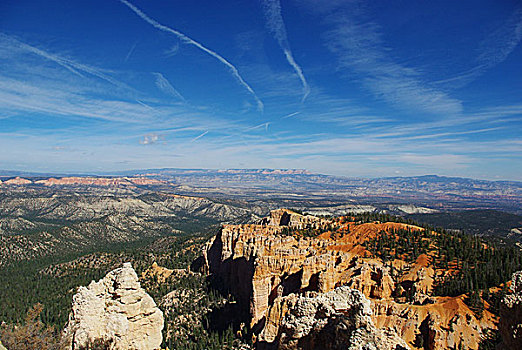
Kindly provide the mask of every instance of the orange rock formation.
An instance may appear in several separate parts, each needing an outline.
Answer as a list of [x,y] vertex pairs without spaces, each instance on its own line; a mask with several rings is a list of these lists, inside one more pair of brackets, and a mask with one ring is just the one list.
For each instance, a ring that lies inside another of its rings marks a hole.
[[[310,215],[304,216],[288,210],[281,209],[272,212],[270,216],[257,224],[227,225],[205,247],[203,255],[205,269],[226,284],[242,304],[249,308],[251,318],[250,323],[258,342],[276,344],[281,334],[281,323],[288,309],[282,301],[290,294],[302,295],[307,292],[327,293],[340,286],[346,286],[360,291],[371,300],[372,318],[377,327],[394,331],[413,349],[422,346],[427,349],[445,349],[462,346],[471,349],[477,349],[484,328],[496,328],[492,315],[486,310],[479,320],[463,301],[464,296],[454,297],[436,297],[430,296],[436,273],[427,255],[420,255],[414,263],[398,260],[386,264],[371,255],[362,244],[382,232],[386,233],[398,228],[410,228],[413,232],[421,228],[399,223],[372,223],[360,224],[322,219]],[[307,237],[294,232],[304,229],[324,230],[319,236]],[[413,302],[408,303],[400,295],[405,288],[414,295]]]

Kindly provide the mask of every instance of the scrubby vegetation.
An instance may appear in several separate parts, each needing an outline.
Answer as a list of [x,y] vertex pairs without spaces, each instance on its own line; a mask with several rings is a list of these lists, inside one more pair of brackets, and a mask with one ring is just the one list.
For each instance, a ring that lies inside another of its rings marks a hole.
[[[409,221],[413,225],[422,228],[418,230],[410,229],[400,229],[389,232],[382,232],[375,238],[367,241],[365,245],[368,250],[385,261],[396,259],[401,259],[411,262],[415,261],[422,253],[430,256],[435,268],[449,271],[446,277],[438,282],[435,287],[434,295],[447,296],[452,296],[486,290],[492,287],[498,286],[510,279],[512,274],[522,268],[522,254],[519,248],[511,245],[507,245],[500,241],[462,233],[451,233],[443,229],[425,226]],[[396,221],[401,222],[400,218]]]
[[431,244],[430,235],[427,230],[396,229],[389,232],[380,232],[377,237],[366,242],[365,246],[372,252],[386,262],[387,261],[395,259],[402,259],[411,262],[415,261],[418,256],[422,254],[426,254],[429,250]]
[[407,216],[418,222],[425,224],[433,225],[447,229],[458,230],[471,234],[505,237],[509,233],[512,228],[522,228],[522,216],[495,210],[467,210],[463,211],[423,214],[414,214]]
[[[103,277],[107,272],[119,266],[124,262],[130,261],[140,277],[142,286],[154,299],[165,315],[164,346],[170,349],[231,349],[240,343],[237,333],[240,329],[239,325],[231,326],[217,327],[215,319],[228,311],[233,302],[211,287],[205,276],[187,270],[198,255],[202,244],[217,231],[215,227],[209,227],[206,233],[182,234],[178,236],[135,242],[124,247],[115,245],[101,251],[80,256],[65,256],[60,259],[53,258],[39,259],[0,268],[0,299],[0,321],[7,323],[0,331],[0,338],[9,349],[42,349],[47,350],[62,349],[59,335],[68,319],[73,295],[78,286],[88,284]],[[156,275],[143,274],[155,262],[162,267],[175,270],[169,278],[160,281]],[[103,344],[94,343],[89,345],[89,349],[104,349]],[[169,304],[167,294],[179,302]],[[25,347],[19,345],[24,337],[29,345]],[[40,346],[40,341],[45,342],[45,346]]]
[[44,324],[40,318],[43,308],[42,304],[35,304],[27,313],[23,324],[16,325],[4,325],[0,327],[0,338],[5,346],[10,349],[23,350],[61,350],[66,346],[60,339],[60,333],[55,327]]
[[333,230],[332,229],[332,227],[314,228],[311,224],[301,229],[294,228],[288,227],[283,227],[280,233],[280,234],[289,236],[300,237],[315,237],[325,232]]

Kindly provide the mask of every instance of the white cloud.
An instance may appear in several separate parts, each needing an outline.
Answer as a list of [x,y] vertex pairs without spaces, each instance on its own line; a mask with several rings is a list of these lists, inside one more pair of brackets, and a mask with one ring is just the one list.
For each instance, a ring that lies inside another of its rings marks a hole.
[[143,138],[139,143],[143,145],[149,145],[154,144],[160,141],[163,137],[160,135],[153,133],[145,135],[144,134]]

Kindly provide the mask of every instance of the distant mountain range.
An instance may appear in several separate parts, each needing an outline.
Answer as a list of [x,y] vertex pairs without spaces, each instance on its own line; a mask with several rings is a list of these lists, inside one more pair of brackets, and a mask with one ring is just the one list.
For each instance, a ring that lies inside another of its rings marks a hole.
[[[317,206],[324,212],[324,207],[344,205],[373,205],[380,209],[385,208],[390,209],[390,205],[398,208],[411,205],[438,211],[473,209],[496,209],[518,214],[522,214],[522,182],[514,181],[493,181],[431,175],[408,177],[352,178],[311,173],[302,169],[183,169],[167,168],[126,171],[109,175],[64,175],[9,171],[0,171],[0,180],[4,185],[57,186],[146,186],[163,187],[170,192],[185,195],[218,198],[238,198],[248,201],[263,200],[274,201],[287,207],[307,208]],[[403,211],[407,213],[422,212],[411,208]]]

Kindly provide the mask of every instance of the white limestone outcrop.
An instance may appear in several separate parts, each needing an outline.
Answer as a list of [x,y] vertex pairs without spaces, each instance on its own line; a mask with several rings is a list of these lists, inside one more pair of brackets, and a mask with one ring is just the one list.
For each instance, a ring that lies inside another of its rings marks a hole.
[[161,310],[157,308],[154,301],[141,287],[136,273],[130,263],[125,263],[122,267],[109,272],[105,277],[97,282],[93,281],[86,287],[80,287],[73,298],[72,311],[63,334],[67,340],[69,349],[74,350],[80,349],[95,341],[106,341],[110,343],[110,349],[141,350],[154,350],[159,349],[162,341],[162,331],[164,324],[164,319]]

